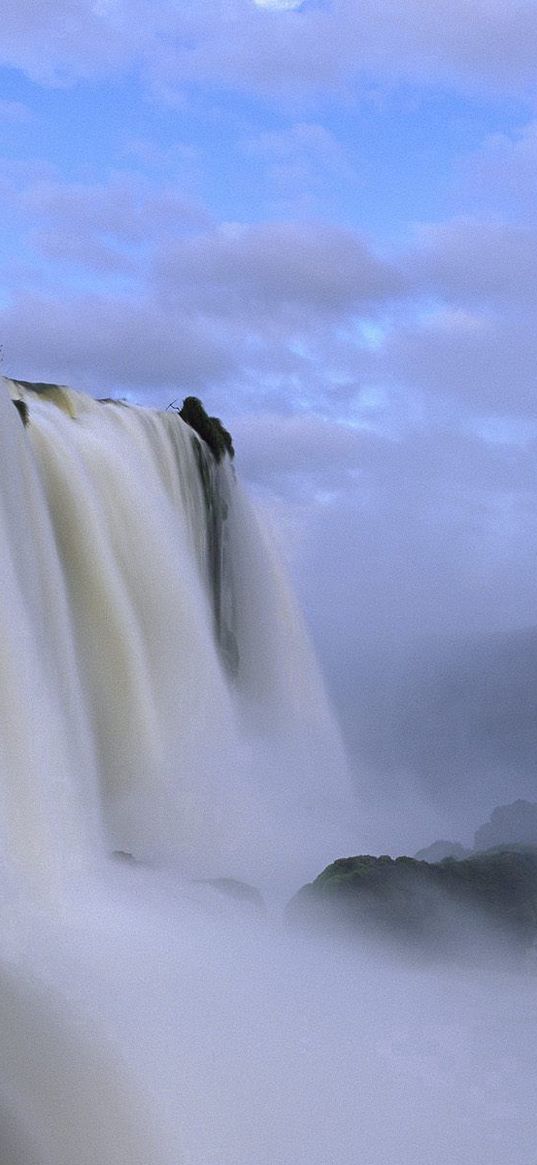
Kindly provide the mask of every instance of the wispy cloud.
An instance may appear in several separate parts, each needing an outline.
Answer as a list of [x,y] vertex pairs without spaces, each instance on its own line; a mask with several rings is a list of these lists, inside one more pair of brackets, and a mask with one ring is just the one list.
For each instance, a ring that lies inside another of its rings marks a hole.
[[357,6],[354,0],[333,0],[325,4],[298,4],[292,0],[271,0],[270,4],[243,0],[220,4],[199,0],[186,7],[163,0],[154,5],[142,0],[129,4],[94,4],[86,0],[62,0],[61,4],[40,0],[30,7],[10,1],[4,6],[0,46],[2,62],[22,69],[42,84],[66,84],[76,79],[141,65],[154,86],[180,89],[183,84],[219,84],[277,94],[337,88],[360,73],[414,78],[427,84],[442,81],[471,89],[478,85],[533,91],[537,35],[537,13],[531,0],[511,6],[492,0],[474,6],[470,14],[465,0],[441,0],[433,7],[424,0],[388,0],[381,7],[368,0]]

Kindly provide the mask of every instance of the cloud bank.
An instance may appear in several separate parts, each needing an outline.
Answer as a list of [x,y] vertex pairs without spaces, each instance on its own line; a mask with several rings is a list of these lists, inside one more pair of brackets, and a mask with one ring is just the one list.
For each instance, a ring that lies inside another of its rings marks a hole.
[[353,83],[362,73],[390,78],[411,78],[426,84],[444,83],[471,90],[477,87],[535,92],[534,64],[537,48],[537,11],[532,0],[505,5],[496,0],[487,0],[469,9],[465,0],[441,0],[433,7],[424,0],[385,0],[380,7],[371,0],[325,0],[321,2],[289,0],[227,0],[219,5],[207,0],[196,0],[188,7],[161,0],[156,5],[140,0],[94,4],[86,0],[62,0],[62,4],[39,0],[30,7],[10,2],[5,5],[0,42],[0,59],[4,65],[24,69],[33,80],[45,85],[64,85],[80,79],[136,67],[155,93],[169,96],[185,85],[218,84],[280,96],[301,90],[308,94]]

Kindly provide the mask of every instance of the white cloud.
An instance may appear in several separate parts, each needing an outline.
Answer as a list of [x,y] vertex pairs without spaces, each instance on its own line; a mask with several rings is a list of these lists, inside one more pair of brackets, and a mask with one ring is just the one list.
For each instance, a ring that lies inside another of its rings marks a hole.
[[274,217],[304,219],[333,213],[334,190],[343,189],[347,195],[358,194],[362,188],[362,174],[334,133],[321,124],[314,122],[300,121],[278,130],[265,131],[240,143],[245,156],[260,160],[265,168],[261,185],[265,202]]
[[333,493],[339,495],[353,487],[354,475],[360,472],[371,459],[371,450],[382,444],[381,439],[365,430],[314,415],[298,414],[293,415],[258,413],[251,416],[229,418],[240,454],[239,459],[241,473],[258,485],[268,487],[275,493],[287,499],[310,498],[320,494]]
[[137,295],[112,295],[108,292],[103,294],[58,295],[22,294],[12,304],[0,311],[0,334],[4,335],[5,372],[16,377],[72,384],[101,395],[127,392],[141,400],[154,398],[165,405],[180,392],[202,392],[207,383],[216,384],[228,378],[237,366],[232,351],[204,321],[178,318],[163,310],[155,300]]
[[[235,398],[248,409],[254,399],[264,408],[292,412],[295,407],[334,416],[339,412],[389,432],[405,432],[415,416],[437,417],[455,402],[466,418],[536,416],[535,368],[537,361],[535,227],[467,217],[422,225],[392,262],[376,253],[366,239],[353,230],[315,222],[213,223],[203,206],[183,197],[172,183],[162,187],[135,171],[117,171],[102,182],[62,181],[55,172],[32,164],[1,169],[4,202],[25,233],[26,253],[0,326],[7,359],[19,375],[31,351],[36,376],[88,381],[91,366],[113,388],[140,390],[146,381],[150,391],[166,393],[174,380],[217,397],[221,385],[232,385]],[[334,140],[311,123],[297,123],[286,132],[261,136],[252,147],[276,157],[288,149],[288,138],[331,151]],[[91,361],[80,318],[92,320]],[[133,319],[143,339],[133,337]],[[126,346],[137,358],[124,358]]]
[[304,0],[253,0],[257,7],[277,11],[285,11],[300,8]]
[[[167,93],[168,99],[187,85],[219,84],[292,97],[330,87],[337,89],[364,73],[388,81],[407,78],[429,84],[449,84],[472,90],[484,85],[494,90],[534,94],[537,47],[537,9],[532,0],[507,5],[500,0],[486,0],[470,9],[466,0],[385,0],[380,6],[373,0],[334,0],[329,4],[300,5],[294,0],[237,0],[233,3],[215,4],[213,0],[193,0],[188,6],[164,0],[96,5],[87,0],[37,0],[31,5],[5,0],[0,31],[0,62],[23,70],[43,84],[66,84],[75,79],[140,67],[155,91]],[[284,11],[287,19],[269,19],[268,3]]]
[[417,278],[427,281],[434,292],[462,302],[516,303],[519,299],[523,304],[533,301],[537,296],[537,271],[535,261],[537,249],[537,228],[495,220],[474,218],[456,218],[446,222],[422,225],[416,232],[416,246],[407,258],[407,264],[412,267]]
[[253,323],[260,312],[264,321],[274,320],[292,327],[305,322],[305,313],[330,318],[399,292],[401,280],[396,270],[376,257],[363,239],[355,231],[318,224],[269,223],[224,225],[213,232],[201,234],[166,248],[156,265],[160,285],[184,301],[186,294],[191,303],[201,304],[222,316],[239,307],[244,320]]

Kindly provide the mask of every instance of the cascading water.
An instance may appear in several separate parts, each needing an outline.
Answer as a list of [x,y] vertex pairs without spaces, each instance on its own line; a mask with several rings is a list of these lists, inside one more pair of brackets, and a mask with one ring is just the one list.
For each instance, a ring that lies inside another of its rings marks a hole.
[[[220,465],[180,416],[96,401],[68,389],[6,381],[0,395],[2,456],[0,473],[2,666],[0,672],[0,802],[4,963],[0,991],[0,1028],[12,1052],[0,1095],[5,1109],[4,1154],[45,1165],[183,1161],[178,1130],[163,1118],[162,1083],[157,1104],[149,1100],[151,1069],[124,1063],[124,1035],[109,1035],[122,1014],[118,999],[141,986],[124,972],[139,941],[143,963],[157,914],[160,950],[163,931],[183,925],[181,964],[200,920],[184,906],[199,879],[249,877],[266,884],[315,870],[321,856],[315,848],[344,789],[341,749],[304,636],[280,573],[239,488],[228,458]],[[146,876],[151,881],[143,893],[154,909],[132,907]],[[118,964],[109,951],[125,944],[125,919],[130,940]],[[105,1023],[107,984],[115,1003]],[[114,853],[131,859],[129,869],[113,860]],[[92,1003],[90,985],[95,975],[100,987]],[[160,1009],[166,1013],[170,994],[163,992]],[[159,966],[149,995],[158,994]]]
[[[304,634],[281,572],[226,459],[219,466],[180,417],[94,400],[69,390],[6,381],[0,393],[0,617],[2,648],[0,671],[0,1165],[333,1165],[384,1165],[393,1159],[404,1165],[528,1165],[534,1156],[532,1045],[520,1067],[506,1036],[531,1008],[531,982],[518,982],[512,1006],[492,975],[484,982],[415,974],[363,952],[286,934],[275,919],[251,913],[222,893],[222,878],[245,878],[280,895],[354,847],[341,826],[354,828],[341,747]],[[9,395],[30,410],[26,428]]]
[[285,586],[239,489],[228,458],[219,466],[193,431],[177,415],[99,402],[67,389],[48,389],[37,394],[14,382],[10,391],[29,406],[30,422],[26,431],[7,397],[2,402],[2,484],[4,572],[2,624],[8,639],[1,691],[3,717],[10,727],[2,771],[17,775],[6,790],[4,851],[44,888],[47,875],[61,879],[73,864],[90,864],[116,849],[144,860],[171,860],[187,874],[263,875],[264,857],[273,864],[278,838],[271,816],[288,819],[291,845],[297,808],[309,800],[319,816],[319,800],[336,802],[343,765],[337,735],[324,702],[318,676]]

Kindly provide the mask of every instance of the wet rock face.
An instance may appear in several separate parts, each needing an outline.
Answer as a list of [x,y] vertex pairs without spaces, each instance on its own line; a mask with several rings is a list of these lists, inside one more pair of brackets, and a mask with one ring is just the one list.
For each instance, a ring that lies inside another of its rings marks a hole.
[[55,392],[61,391],[61,385],[45,382],[35,382],[18,379],[15,379],[14,383],[39,395],[49,396]]
[[227,520],[229,511],[226,478],[218,469],[219,463],[226,454],[233,459],[234,453],[231,437],[218,419],[209,417],[198,399],[194,397],[187,397],[178,415],[192,428],[192,441],[205,503],[207,524],[209,581],[212,595],[216,635],[222,659],[230,675],[236,676],[239,669],[239,652],[235,626],[235,612],[233,608],[232,560],[228,550]]
[[185,398],[179,414],[184,421],[202,438],[210,449],[216,461],[220,462],[227,452],[230,458],[234,458],[234,450],[231,436],[225,428],[219,418],[211,417],[207,414],[201,402],[198,398],[192,396]]
[[537,943],[537,848],[520,851],[505,850],[475,854],[462,860],[446,859],[435,864],[410,858],[364,855],[337,860],[325,869],[314,882],[302,888],[288,906],[287,917],[291,925],[312,925],[358,938],[382,938],[398,949],[432,957],[461,956],[479,959],[498,952],[517,959],[529,952]]
[[25,427],[28,425],[29,419],[29,412],[27,404],[23,400],[19,399],[14,399],[13,403],[19,414]]

